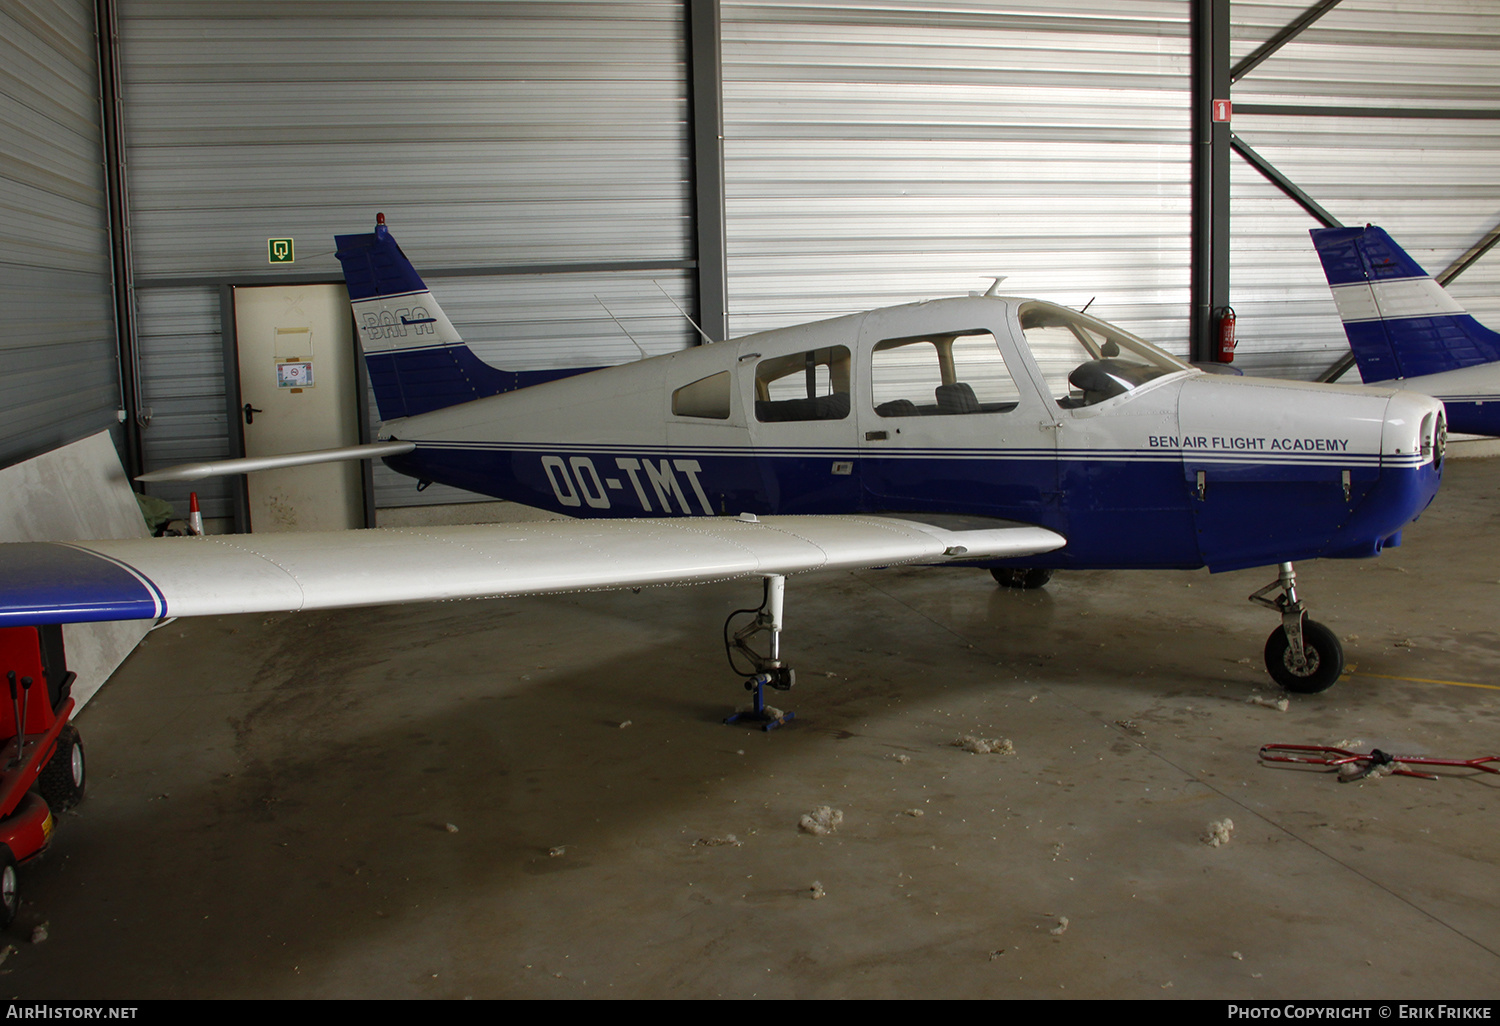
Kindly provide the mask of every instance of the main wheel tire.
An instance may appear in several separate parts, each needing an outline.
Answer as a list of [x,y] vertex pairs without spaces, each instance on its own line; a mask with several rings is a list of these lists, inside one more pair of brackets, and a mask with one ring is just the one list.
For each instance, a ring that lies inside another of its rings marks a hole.
[[0,843],[0,929],[8,928],[15,919],[19,911],[20,905],[17,862],[14,855],[8,845]]
[[1041,588],[1049,582],[1053,575],[1053,570],[1049,568],[992,568],[990,572],[995,581],[1002,587],[1015,589],[1030,590]]
[[1268,637],[1265,648],[1265,661],[1268,672],[1281,686],[1292,692],[1308,694],[1324,691],[1337,681],[1344,669],[1344,658],[1340,642],[1330,629],[1315,621],[1304,619],[1302,630],[1306,668],[1300,671],[1295,669],[1289,640],[1283,628],[1279,627]]
[[54,752],[37,778],[37,789],[53,813],[59,813],[75,806],[83,797],[86,784],[86,766],[83,747],[79,731],[70,723],[60,732]]

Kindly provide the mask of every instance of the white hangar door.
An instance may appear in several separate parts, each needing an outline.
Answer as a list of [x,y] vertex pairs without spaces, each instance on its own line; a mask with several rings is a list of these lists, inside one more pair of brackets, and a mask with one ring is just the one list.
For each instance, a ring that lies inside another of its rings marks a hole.
[[[359,444],[354,341],[346,292],[342,284],[235,288],[234,303],[240,389],[240,415],[246,456],[264,456]],[[338,530],[364,527],[362,469],[357,461],[343,462],[256,472],[246,476],[251,532]]]

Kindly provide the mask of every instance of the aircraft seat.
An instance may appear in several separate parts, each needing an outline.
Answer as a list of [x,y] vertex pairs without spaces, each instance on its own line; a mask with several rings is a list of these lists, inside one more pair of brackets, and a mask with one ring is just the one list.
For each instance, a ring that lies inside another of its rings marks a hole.
[[763,422],[783,422],[844,419],[850,413],[850,398],[848,392],[837,392],[824,396],[783,400],[756,400],[755,405],[756,420]]
[[964,381],[936,386],[935,395],[939,414],[965,414],[981,412],[981,408],[972,386]]

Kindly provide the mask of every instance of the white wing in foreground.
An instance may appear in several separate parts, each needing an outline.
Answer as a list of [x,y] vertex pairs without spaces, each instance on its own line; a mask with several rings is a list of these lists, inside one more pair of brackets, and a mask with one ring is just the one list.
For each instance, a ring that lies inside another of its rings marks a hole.
[[957,531],[911,520],[872,516],[778,516],[761,518],[563,521],[439,528],[0,545],[0,626],[330,608],[705,582],[754,575],[787,575],[812,571],[1021,557],[1060,548],[1066,539],[1044,528],[1001,521]]

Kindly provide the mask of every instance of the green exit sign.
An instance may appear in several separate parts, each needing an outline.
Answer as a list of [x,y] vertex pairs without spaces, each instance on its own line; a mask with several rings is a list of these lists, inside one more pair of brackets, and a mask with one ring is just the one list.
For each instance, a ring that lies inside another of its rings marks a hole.
[[294,262],[294,242],[291,238],[283,239],[268,239],[268,262],[273,264]]

